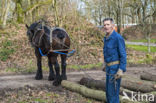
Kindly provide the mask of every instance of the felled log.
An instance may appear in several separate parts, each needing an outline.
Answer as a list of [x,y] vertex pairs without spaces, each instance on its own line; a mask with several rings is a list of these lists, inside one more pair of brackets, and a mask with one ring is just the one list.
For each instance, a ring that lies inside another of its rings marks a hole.
[[141,74],[140,78],[143,80],[155,81],[156,83],[156,75],[146,72],[143,72],[145,73]]
[[142,81],[137,81],[127,80],[123,80],[121,84],[122,87],[133,91],[146,93],[151,92],[156,90],[156,88],[154,88],[154,84],[148,82]]
[[79,83],[82,85],[84,85],[90,88],[99,89],[105,91],[106,87],[106,83],[105,80],[95,80],[91,78],[85,78],[85,77],[81,79]]
[[106,101],[105,92],[98,90],[91,89],[86,87],[82,85],[77,84],[69,81],[63,80],[61,83],[62,86],[72,91],[79,93],[84,96],[87,97],[95,99],[102,101]]
[[[79,84],[65,80],[64,79],[61,83],[62,86],[67,89],[71,90],[71,91],[79,93],[84,96],[87,97],[91,98],[105,102],[106,102],[106,99],[105,92],[103,91],[91,89]],[[123,103],[137,103],[139,102],[130,101],[126,99],[121,99],[123,97],[120,96],[120,102]]]
[[[156,89],[153,84],[140,81],[125,80],[122,80],[121,84],[121,88],[122,86],[123,88],[138,92],[138,91],[141,92],[145,93],[155,91]],[[80,80],[80,84],[83,85],[84,85],[90,88],[92,87],[93,88],[105,90],[106,87],[105,86],[106,82],[105,84],[105,80],[95,80],[91,78],[83,78]]]

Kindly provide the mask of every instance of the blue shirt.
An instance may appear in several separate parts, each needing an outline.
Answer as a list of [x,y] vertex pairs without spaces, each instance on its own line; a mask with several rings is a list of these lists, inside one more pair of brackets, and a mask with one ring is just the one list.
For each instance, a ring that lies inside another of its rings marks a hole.
[[119,61],[120,62],[119,64],[119,68],[125,72],[126,70],[126,62],[127,64],[126,59],[126,55],[127,57],[126,53],[125,44],[123,37],[114,30],[110,36],[108,38],[104,37],[104,46],[103,48],[104,60],[107,64],[108,63],[115,61]]

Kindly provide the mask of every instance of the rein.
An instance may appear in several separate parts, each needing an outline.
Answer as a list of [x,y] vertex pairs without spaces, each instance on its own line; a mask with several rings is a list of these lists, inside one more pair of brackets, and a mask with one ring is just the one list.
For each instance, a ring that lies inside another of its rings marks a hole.
[[[54,50],[51,52],[59,54],[67,55],[67,57],[68,57],[72,56],[75,52],[77,50],[72,49],[74,50],[72,50],[68,53],[60,52],[61,51],[69,51],[71,49],[64,49],[60,50]],[[50,53],[49,51],[47,54],[43,54],[42,50],[41,49],[40,47],[39,49],[39,53],[40,51],[41,56],[48,56],[46,55]]]

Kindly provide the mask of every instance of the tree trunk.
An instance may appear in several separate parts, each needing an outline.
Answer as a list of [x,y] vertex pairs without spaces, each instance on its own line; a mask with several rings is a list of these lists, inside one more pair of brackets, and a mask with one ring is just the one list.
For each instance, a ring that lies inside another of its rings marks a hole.
[[55,26],[58,27],[60,26],[59,15],[58,15],[57,2],[56,0],[52,0],[52,6],[55,17]]
[[[32,22],[36,21],[36,17],[35,12],[36,7],[32,10],[31,14],[32,18]],[[32,5],[36,4],[34,2],[34,0],[31,0],[31,5]]]
[[[123,80],[122,79],[121,86],[121,87],[134,91],[139,91],[145,93],[149,92],[154,91],[156,90],[156,88],[154,88],[154,84],[146,83],[148,82],[137,81]],[[87,87],[96,88],[100,89],[105,90],[106,86],[104,85],[106,85],[105,80],[96,80],[89,78],[83,78],[80,80],[80,84],[87,86]]]
[[17,22],[19,23],[23,23],[24,21],[23,9],[21,3],[21,1],[19,0],[17,0],[15,4],[16,4],[16,10],[15,8],[16,11],[15,12],[17,16]]
[[[28,23],[32,23],[33,19],[32,12],[28,13],[29,14],[26,13],[27,16],[26,17]],[[30,0],[28,0],[28,6],[29,8],[32,4]]]
[[156,75],[146,72],[145,72],[139,77],[143,80],[155,81],[156,83]]
[[10,0],[7,0],[7,5],[6,9],[4,13],[3,21],[1,22],[3,22],[2,27],[3,28],[5,28],[7,19],[8,14],[10,6]]
[[0,18],[0,22],[4,21],[3,20],[5,9],[5,2],[7,1],[3,0],[2,0],[0,6],[1,6],[0,9],[1,7],[0,11],[1,9],[0,13],[1,11],[0,15],[1,13]]

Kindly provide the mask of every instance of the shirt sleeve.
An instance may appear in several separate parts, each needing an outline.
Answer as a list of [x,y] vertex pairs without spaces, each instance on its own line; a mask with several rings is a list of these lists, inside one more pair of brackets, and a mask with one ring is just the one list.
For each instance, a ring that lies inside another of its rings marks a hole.
[[124,41],[123,37],[119,37],[117,41],[118,41],[118,51],[120,64],[119,65],[119,69],[123,70],[124,73],[126,71],[127,57],[125,45],[125,41]]

